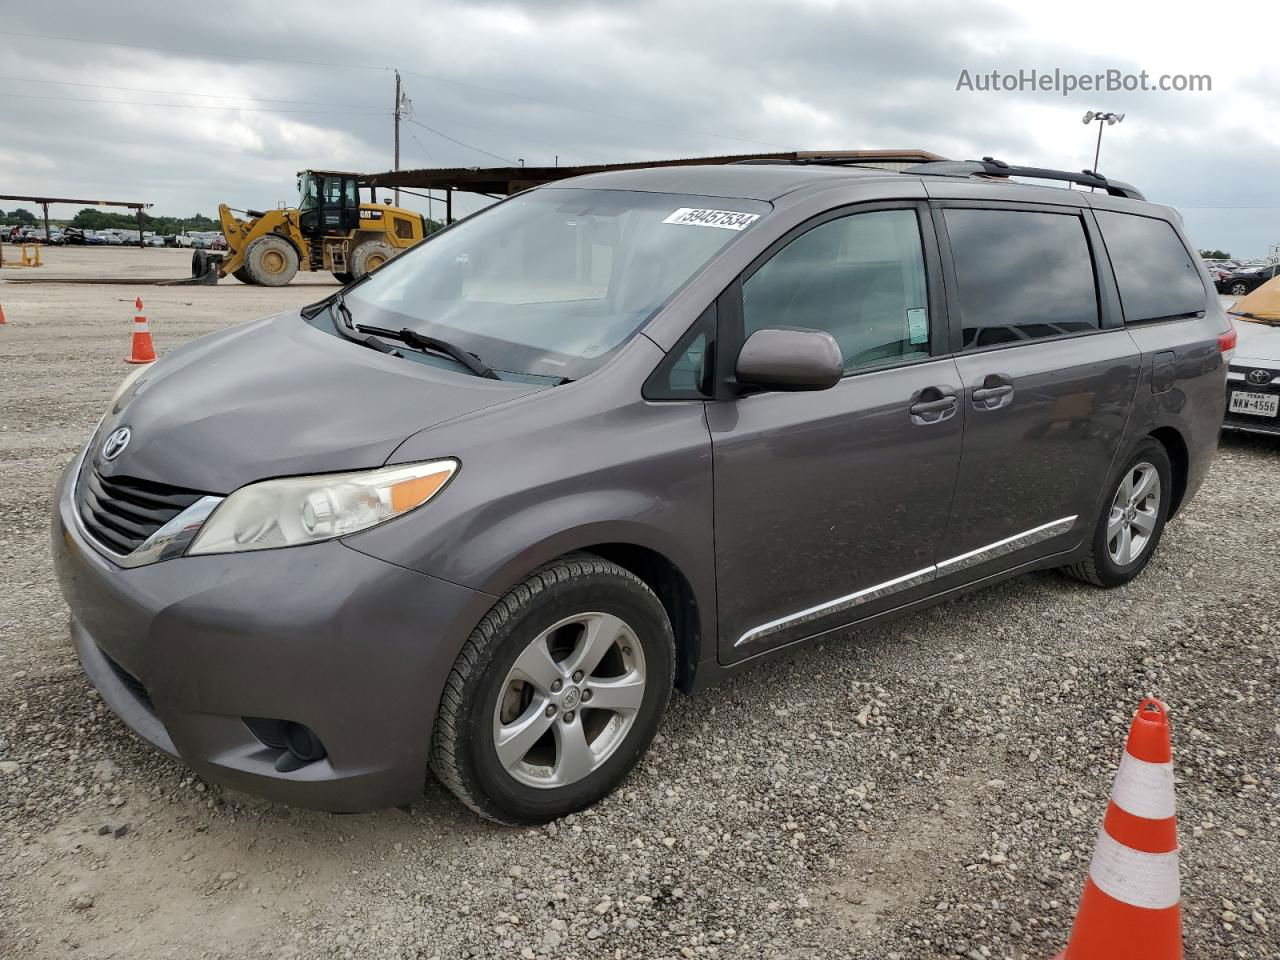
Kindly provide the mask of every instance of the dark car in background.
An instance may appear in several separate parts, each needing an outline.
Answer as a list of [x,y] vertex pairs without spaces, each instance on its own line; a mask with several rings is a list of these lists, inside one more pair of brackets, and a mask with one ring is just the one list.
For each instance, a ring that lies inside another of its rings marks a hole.
[[1249,267],[1243,267],[1230,271],[1219,271],[1215,279],[1215,287],[1219,293],[1230,296],[1243,297],[1280,273],[1280,264],[1271,264]]
[[[1167,522],[1200,488],[1217,446],[1233,332],[1172,210],[1103,178],[974,162],[926,164],[901,173],[849,169],[834,161],[653,168],[596,174],[525,191],[458,222],[323,302],[198,338],[127,379],[57,488],[51,539],[79,660],[107,704],[142,738],[212,780],[296,804],[346,812],[404,803],[420,795],[427,767],[472,810],[507,823],[540,823],[588,805],[613,789],[647,750],[674,689],[689,692],[803,642],[918,609],[1021,573],[1056,567],[1096,587],[1122,586],[1144,570]],[[1100,186],[1099,193],[1014,183],[1013,175]]]

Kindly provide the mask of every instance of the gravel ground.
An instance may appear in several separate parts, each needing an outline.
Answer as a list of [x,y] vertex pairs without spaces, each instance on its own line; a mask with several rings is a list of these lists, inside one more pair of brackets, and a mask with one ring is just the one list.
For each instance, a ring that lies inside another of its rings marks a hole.
[[[677,697],[652,753],[619,792],[588,812],[533,831],[497,827],[474,819],[432,781],[413,808],[347,818],[287,809],[209,785],[133,740],[81,677],[66,638],[66,612],[52,579],[45,540],[50,490],[122,375],[132,296],[144,295],[161,352],[190,336],[315,298],[319,289],[255,290],[227,282],[216,288],[0,287],[8,325],[0,330],[0,957],[35,958],[463,957],[1050,958],[1064,945],[1131,712],[1144,694],[1160,695],[1172,708],[1178,776],[1187,956],[1199,958],[1280,958],[1280,598],[1275,571],[1280,561],[1280,442],[1227,436],[1206,488],[1167,532],[1152,567],[1130,587],[1103,593],[1050,573],[1027,576],[903,620],[799,651],[691,699]],[[186,264],[170,251],[51,251],[50,262],[72,274],[120,264],[181,274]]]

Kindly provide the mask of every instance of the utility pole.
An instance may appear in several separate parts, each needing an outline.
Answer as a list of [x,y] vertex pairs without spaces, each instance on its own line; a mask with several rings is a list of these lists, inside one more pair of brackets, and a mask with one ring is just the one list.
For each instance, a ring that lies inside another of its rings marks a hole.
[[[400,171],[400,126],[402,102],[401,83],[401,76],[397,68],[395,74],[394,136],[394,171]],[[400,203],[400,191],[398,185],[394,189],[394,205],[398,207]]]

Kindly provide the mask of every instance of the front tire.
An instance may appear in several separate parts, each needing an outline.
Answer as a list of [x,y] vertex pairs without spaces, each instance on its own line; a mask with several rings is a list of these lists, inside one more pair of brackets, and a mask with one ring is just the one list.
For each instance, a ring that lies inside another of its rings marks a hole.
[[1129,459],[1125,468],[1113,482],[1090,541],[1087,556],[1063,570],[1075,578],[1099,587],[1114,588],[1132,581],[1144,570],[1158,544],[1168,516],[1172,486],[1172,467],[1163,445],[1148,438]]
[[273,235],[264,235],[253,241],[246,250],[244,268],[254,284],[273,287],[287,285],[296,274],[299,267],[299,254],[290,242],[282,237]]
[[664,609],[652,591],[629,571],[593,555],[575,554],[543,566],[506,594],[483,619],[461,650],[447,681],[433,734],[431,765],[438,779],[474,812],[505,824],[542,824],[589,806],[613,790],[639,761],[656,732],[672,691],[675,657],[673,632]]

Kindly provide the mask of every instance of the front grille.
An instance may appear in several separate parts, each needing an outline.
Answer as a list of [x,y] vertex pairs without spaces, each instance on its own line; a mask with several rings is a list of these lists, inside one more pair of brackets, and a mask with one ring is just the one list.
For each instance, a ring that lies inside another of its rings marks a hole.
[[144,685],[134,676],[122,667],[111,658],[99,647],[101,653],[113,672],[129,692],[149,711],[154,713],[154,705]]
[[203,497],[203,493],[146,480],[124,477],[105,478],[92,466],[82,473],[78,493],[78,510],[88,532],[103,545],[121,556],[129,554],[172,518]]

